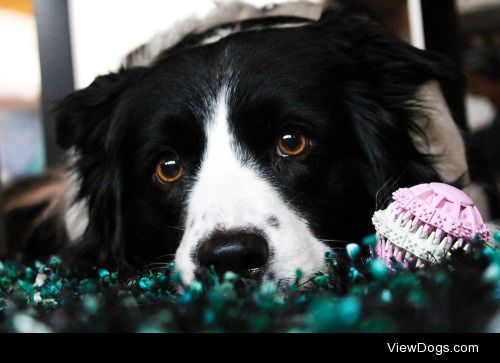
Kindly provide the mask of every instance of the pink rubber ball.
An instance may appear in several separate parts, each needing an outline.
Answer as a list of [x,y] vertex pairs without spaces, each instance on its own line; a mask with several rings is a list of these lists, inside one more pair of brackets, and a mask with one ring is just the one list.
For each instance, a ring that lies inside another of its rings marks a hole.
[[393,200],[387,208],[375,212],[372,221],[376,229],[378,242],[374,253],[385,262],[387,266],[392,267],[392,257],[406,268],[415,267],[420,268],[432,263],[440,262],[449,255],[450,251],[461,248],[465,250],[470,249],[472,241],[476,240],[485,242],[489,240],[489,231],[473,201],[462,191],[449,185],[441,183],[419,184],[410,188],[401,188],[393,193]]

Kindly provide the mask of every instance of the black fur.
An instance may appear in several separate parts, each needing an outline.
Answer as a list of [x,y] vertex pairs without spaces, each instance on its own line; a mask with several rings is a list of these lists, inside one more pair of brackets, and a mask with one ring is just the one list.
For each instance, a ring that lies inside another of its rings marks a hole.
[[53,254],[59,253],[65,246],[68,240],[64,225],[64,175],[57,170],[47,170],[42,176],[27,177],[20,179],[2,191],[4,196],[2,206],[4,217],[6,245],[0,256],[28,262],[34,259],[44,259]]
[[[81,189],[77,198],[89,200],[90,223],[80,243],[70,251],[75,261],[93,264],[107,264],[119,268],[138,267],[164,256],[174,256],[184,227],[185,200],[200,163],[204,143],[203,124],[210,111],[207,107],[225,82],[231,86],[230,123],[238,139],[286,199],[308,219],[316,236],[327,240],[355,241],[372,232],[371,217],[375,208],[386,204],[391,192],[398,187],[439,180],[431,160],[417,151],[409,134],[416,131],[415,118],[425,113],[415,96],[419,87],[431,79],[461,87],[461,76],[450,63],[433,54],[419,50],[403,42],[363,16],[340,11],[326,11],[319,21],[302,27],[238,33],[213,44],[196,46],[191,39],[164,53],[150,67],[121,69],[118,73],[99,77],[88,88],[75,92],[62,101],[56,112],[58,143],[66,149],[74,149],[79,157],[74,167],[81,178]],[[179,152],[186,166],[186,178],[170,188],[160,188],[151,182],[154,167],[167,146]],[[312,139],[311,151],[302,157],[279,160],[274,157],[275,141],[280,131],[291,125],[302,130]]]

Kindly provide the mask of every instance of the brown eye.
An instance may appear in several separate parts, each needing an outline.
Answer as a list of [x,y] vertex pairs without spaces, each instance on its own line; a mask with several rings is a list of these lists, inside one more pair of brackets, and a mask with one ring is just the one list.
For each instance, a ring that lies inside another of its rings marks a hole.
[[308,143],[308,139],[303,133],[299,132],[287,132],[280,137],[278,141],[278,154],[283,157],[294,156],[301,154],[306,150]]
[[172,183],[177,181],[183,177],[184,173],[184,169],[182,163],[179,158],[177,154],[172,152],[171,154],[164,158],[160,160],[156,166],[155,173],[156,178],[159,182],[163,184]]

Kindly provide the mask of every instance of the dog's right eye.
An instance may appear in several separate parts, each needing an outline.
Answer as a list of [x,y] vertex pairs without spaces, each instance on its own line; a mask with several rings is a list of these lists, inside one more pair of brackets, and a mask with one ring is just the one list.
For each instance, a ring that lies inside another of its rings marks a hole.
[[182,162],[176,152],[170,152],[162,158],[157,164],[155,170],[155,178],[158,183],[163,184],[167,184],[176,182],[181,179],[184,174],[184,168]]
[[301,154],[305,152],[307,148],[308,144],[308,139],[303,133],[295,131],[296,132],[289,132],[282,134],[278,140],[277,145],[277,152],[279,156],[284,157],[296,156]]

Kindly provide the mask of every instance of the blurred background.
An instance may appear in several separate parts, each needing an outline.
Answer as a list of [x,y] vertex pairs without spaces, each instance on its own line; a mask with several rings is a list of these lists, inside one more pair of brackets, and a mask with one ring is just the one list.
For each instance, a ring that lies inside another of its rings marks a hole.
[[[53,127],[49,111],[55,101],[74,89],[86,86],[98,75],[117,69],[126,53],[145,42],[157,33],[188,17],[201,17],[217,6],[223,0],[179,0],[0,0],[0,129],[0,173],[3,186],[9,185],[16,179],[41,173],[48,167],[56,165],[61,161],[61,153],[54,143]],[[497,174],[500,170],[500,0],[382,0],[378,1],[354,0],[335,0],[330,2],[344,3],[369,9],[397,35],[418,47],[431,49],[445,54],[462,66],[469,80],[470,86],[465,96],[460,90],[445,90],[457,121],[463,129],[472,131],[472,140],[479,159],[496,166]],[[247,0],[243,2],[258,6],[287,2],[283,0]]]

